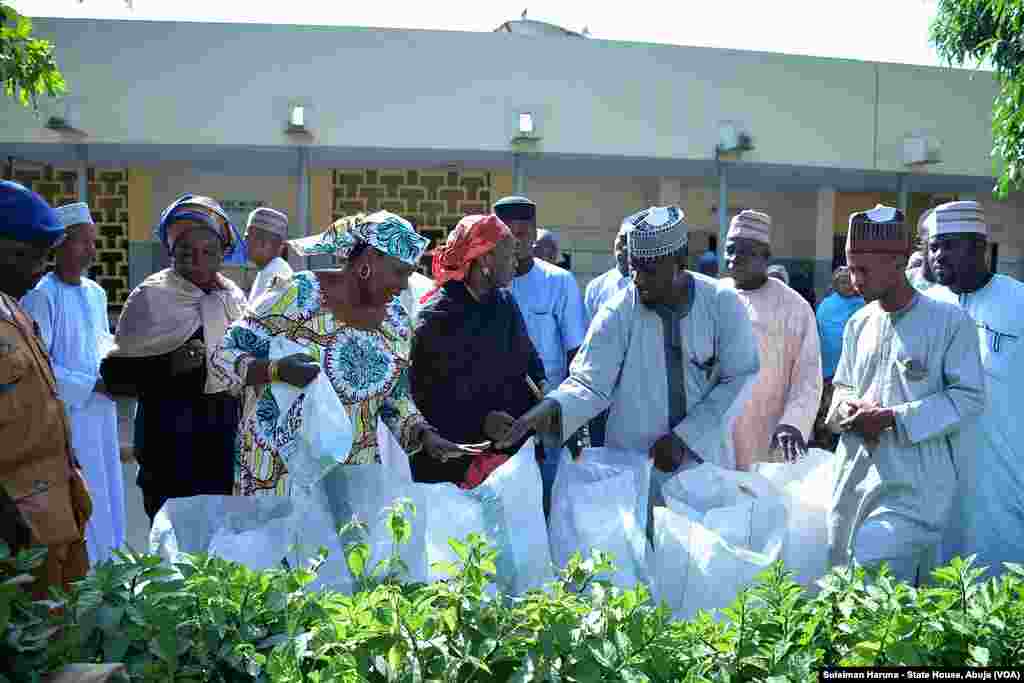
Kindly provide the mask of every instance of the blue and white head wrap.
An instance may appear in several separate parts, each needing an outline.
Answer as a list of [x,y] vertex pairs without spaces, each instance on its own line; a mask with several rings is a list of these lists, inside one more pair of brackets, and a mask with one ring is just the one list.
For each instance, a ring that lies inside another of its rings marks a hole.
[[325,231],[317,235],[290,241],[290,246],[302,256],[325,255],[335,255],[339,260],[346,261],[358,244],[365,244],[416,268],[429,243],[429,239],[417,233],[409,221],[388,211],[379,211],[368,216],[359,214],[337,220]]

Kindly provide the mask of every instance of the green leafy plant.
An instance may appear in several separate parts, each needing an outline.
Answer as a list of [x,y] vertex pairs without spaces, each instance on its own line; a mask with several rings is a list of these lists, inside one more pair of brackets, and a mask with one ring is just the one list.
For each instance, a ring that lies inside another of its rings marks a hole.
[[[411,539],[413,506],[400,500],[385,512],[392,543],[390,555],[372,566],[365,526],[355,523],[342,528],[346,558],[330,559],[322,552],[313,566],[256,572],[222,559],[195,555],[172,567],[153,556],[128,553],[100,566],[67,595],[55,593],[53,601],[31,602],[24,590],[29,571],[42,560],[40,551],[23,552],[16,558],[0,546],[0,615],[4,638],[0,650],[0,680],[33,680],[68,663],[125,662],[133,681],[399,682],[550,681],[578,682],[815,681],[822,666],[1018,666],[1024,657],[1024,569],[1011,564],[1003,577],[985,581],[971,557],[934,571],[932,585],[917,589],[895,581],[885,567],[873,574],[859,568],[840,568],[823,577],[812,597],[777,563],[717,616],[702,612],[692,621],[675,621],[666,606],[654,604],[644,584],[624,591],[610,584],[613,558],[597,550],[587,559],[576,554],[550,585],[521,596],[508,596],[496,587],[497,551],[478,535],[449,542],[458,561],[436,566],[448,579],[428,584],[408,582],[398,551]],[[357,585],[353,595],[309,590],[320,565],[344,560]]]
[[15,11],[10,5],[0,2],[0,81],[3,85],[5,96],[14,98],[24,106],[29,106],[35,111],[38,107],[38,97],[43,94],[53,97],[63,94],[65,90],[65,83],[54,56],[54,47],[50,42],[33,36],[31,20]]

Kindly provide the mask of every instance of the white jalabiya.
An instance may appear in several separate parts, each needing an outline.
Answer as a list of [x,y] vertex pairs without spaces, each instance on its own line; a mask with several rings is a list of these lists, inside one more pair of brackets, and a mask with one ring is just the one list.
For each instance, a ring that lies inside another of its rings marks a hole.
[[842,433],[837,454],[840,460],[829,519],[829,537],[832,565],[846,566],[851,556],[864,566],[875,566],[885,560],[899,579],[914,582],[933,560],[952,508],[957,481],[956,463],[960,447],[959,428],[982,411],[985,401],[985,381],[972,320],[955,306],[917,294],[903,310],[887,314],[876,301],[857,311],[847,324],[840,361],[833,381],[835,390],[827,421],[835,429],[841,419],[839,408],[847,399],[869,400],[894,410],[897,428],[883,432],[874,444],[851,432]]
[[733,278],[725,278],[722,284],[735,290],[747,309],[758,341],[760,357],[760,373],[749,398],[734,427],[737,468],[745,470],[768,454],[774,432],[780,424],[794,426],[808,441],[820,405],[823,383],[822,367],[815,313],[802,296],[780,281],[769,277],[760,288],[752,290],[737,289]]
[[100,362],[113,343],[109,328],[106,293],[97,283],[83,277],[79,286],[66,284],[52,271],[32,290],[24,296],[21,303],[38,325],[43,344],[50,356],[60,396],[65,405],[72,431],[72,448],[81,465],[93,502],[93,511],[86,528],[87,551],[92,564],[109,559],[113,551],[123,546],[125,538],[125,493],[122,465],[120,461],[116,404],[106,396],[93,391],[98,378]]
[[957,461],[960,474],[951,525],[945,534],[940,560],[947,563],[955,554],[964,557],[977,553],[979,564],[988,565],[993,576],[1004,573],[1003,562],[1024,563],[1024,406],[1013,393],[1024,376],[1024,284],[1010,277],[996,274],[985,287],[971,293],[957,295],[947,287],[935,285],[927,295],[961,306],[976,322],[981,360],[986,376],[988,393],[984,413],[964,426],[960,434],[962,452]]
[[248,301],[250,305],[254,304],[260,296],[267,292],[274,283],[275,278],[284,281],[290,279],[293,274],[293,270],[285,259],[280,257],[276,257],[260,270],[250,290]]
[[[610,448],[646,452],[662,437],[674,431],[695,453],[707,462],[729,468],[736,467],[731,428],[759,371],[758,350],[748,315],[735,292],[702,275],[691,273],[690,308],[679,320],[678,338],[666,341],[662,316],[642,303],[634,286],[624,289],[599,310],[571,366],[569,377],[554,391],[547,395],[560,403],[563,435],[571,434],[603,410],[610,408],[605,445]],[[685,416],[676,424],[670,424],[669,366],[671,361],[668,349],[680,354],[684,380]]]
[[622,274],[616,266],[590,281],[585,289],[584,304],[588,326],[593,320],[599,309],[619,292],[629,286],[632,281],[631,276]]

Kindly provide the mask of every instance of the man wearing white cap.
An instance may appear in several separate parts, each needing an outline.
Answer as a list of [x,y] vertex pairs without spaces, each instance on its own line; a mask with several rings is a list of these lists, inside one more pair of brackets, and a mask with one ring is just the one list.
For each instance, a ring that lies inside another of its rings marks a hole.
[[833,380],[834,394],[827,421],[841,435],[837,452],[838,470],[829,517],[829,537],[832,565],[846,566],[852,559],[870,568],[885,562],[898,580],[917,582],[933,561],[951,512],[957,483],[956,462],[961,451],[958,430],[985,408],[985,383],[973,321],[956,306],[917,293],[908,281],[904,269],[912,245],[902,212],[892,207],[879,207],[851,215],[846,250],[854,285],[868,303],[847,322],[840,360]]
[[[616,265],[587,284],[584,296],[584,305],[587,316],[587,327],[591,324],[600,308],[616,294],[632,282],[629,270],[627,244],[627,233],[633,226],[628,222],[622,222],[613,244],[613,249]],[[590,446],[599,447],[604,445],[607,416],[606,410],[589,422]]]
[[98,232],[86,203],[74,203],[55,209],[66,232],[66,239],[56,250],[56,270],[47,274],[21,300],[22,306],[38,324],[40,337],[52,361],[58,391],[71,425],[72,448],[81,466],[93,500],[93,513],[87,524],[85,537],[90,563],[95,564],[110,559],[112,552],[123,545],[125,538],[125,494],[122,465],[120,461],[116,405],[108,395],[99,371],[101,361],[111,348],[114,339],[110,333],[106,294],[103,288],[83,274],[95,260]]
[[282,255],[285,241],[288,236],[288,218],[286,214],[268,207],[259,207],[249,214],[245,236],[248,258],[261,269],[250,291],[248,300],[251,305],[274,284],[275,280],[285,281],[291,278],[293,271]]
[[723,286],[734,289],[747,309],[758,341],[761,369],[751,395],[734,427],[737,469],[748,470],[756,462],[769,460],[771,450],[779,451],[786,462],[794,462],[806,453],[806,447],[820,404],[823,382],[815,314],[802,296],[778,279],[767,276],[771,254],[771,217],[760,211],[744,210],[732,219],[725,243],[726,278],[722,280]]
[[962,455],[957,461],[959,477],[951,522],[944,538],[941,561],[977,554],[979,565],[988,565],[991,577],[1005,573],[1003,562],[1024,563],[1024,412],[1013,393],[1016,382],[1024,378],[1024,285],[1013,278],[991,272],[987,263],[988,229],[981,206],[973,201],[958,201],[937,206],[924,222],[929,266],[937,281],[927,295],[958,305],[970,315],[976,324],[981,360],[987,379],[987,400],[984,412],[960,431]]
[[630,266],[634,283],[611,298],[598,312],[564,382],[512,425],[508,438],[512,443],[530,430],[558,425],[563,439],[600,412],[608,408],[607,447],[648,453],[656,467],[652,492],[657,500],[662,482],[685,465],[704,461],[731,468],[735,465],[731,426],[748,395],[759,369],[758,349],[749,318],[735,291],[710,278],[685,270],[688,232],[680,207],[652,207],[627,218],[633,227],[627,234]]

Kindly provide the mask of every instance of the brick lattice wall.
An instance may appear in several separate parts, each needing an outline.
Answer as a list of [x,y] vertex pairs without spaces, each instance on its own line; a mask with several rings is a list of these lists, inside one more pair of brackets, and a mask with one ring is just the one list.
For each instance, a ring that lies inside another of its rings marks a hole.
[[[90,270],[90,277],[106,289],[109,307],[116,312],[122,307],[129,293],[128,228],[128,189],[127,170],[88,168],[88,190],[90,211],[98,229],[97,252],[96,262]],[[16,168],[12,179],[36,191],[54,207],[77,201],[77,170],[51,167],[27,169]]]
[[402,216],[412,222],[420,233],[431,238],[431,249],[446,236],[465,214],[488,213],[493,200],[493,179],[491,171],[474,171],[395,169],[334,169],[332,173],[333,204],[332,211],[334,219],[360,212],[387,210]]

